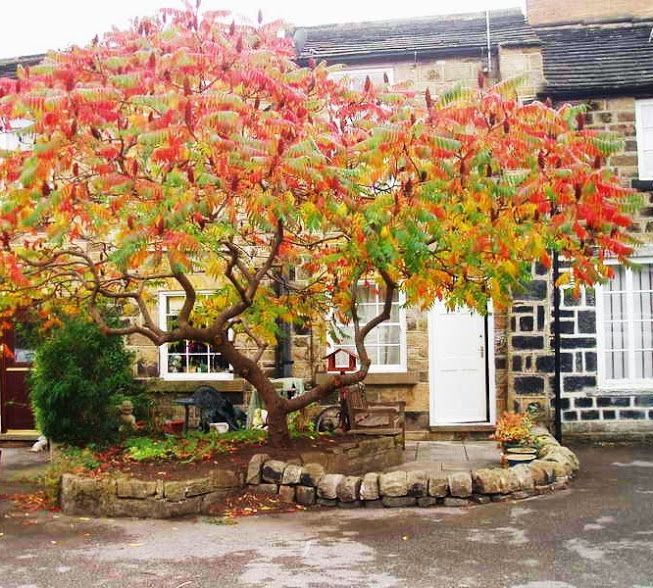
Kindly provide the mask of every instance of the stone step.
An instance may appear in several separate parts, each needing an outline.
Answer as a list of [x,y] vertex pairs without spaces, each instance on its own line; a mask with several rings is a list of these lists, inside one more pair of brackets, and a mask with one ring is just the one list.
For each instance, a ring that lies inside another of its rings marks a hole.
[[406,437],[407,441],[450,441],[473,440],[480,440],[485,441],[489,439],[489,435],[493,433],[495,428],[494,425],[482,424],[477,425],[461,425],[437,427],[432,427],[428,430],[410,431],[406,431]]

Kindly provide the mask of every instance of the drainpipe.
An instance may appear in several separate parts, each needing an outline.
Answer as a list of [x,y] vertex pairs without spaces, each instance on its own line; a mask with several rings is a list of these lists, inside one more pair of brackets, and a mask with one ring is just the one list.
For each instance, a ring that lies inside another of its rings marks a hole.
[[554,315],[553,320],[554,367],[555,424],[555,437],[559,443],[562,443],[561,399],[561,388],[560,384],[561,376],[560,345],[560,288],[556,286],[559,276],[559,259],[558,252],[554,250],[552,263],[553,271],[553,311]]
[[[284,378],[292,376],[292,355],[291,326],[287,321],[277,320],[278,330],[277,343],[275,349],[275,370],[277,378]],[[279,297],[287,293],[286,287],[282,284],[284,275],[282,270],[277,271],[278,279],[273,282],[273,288],[276,296]]]
[[490,78],[492,71],[491,48],[490,18],[490,11],[486,9],[486,28],[487,50],[487,68],[488,78]]

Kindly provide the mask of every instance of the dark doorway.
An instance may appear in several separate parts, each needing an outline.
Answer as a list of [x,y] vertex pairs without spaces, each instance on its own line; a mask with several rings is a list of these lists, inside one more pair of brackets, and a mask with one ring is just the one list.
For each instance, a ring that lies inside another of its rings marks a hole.
[[33,430],[35,426],[30,400],[27,379],[32,366],[36,337],[36,329],[30,322],[18,323],[10,330],[5,332],[1,341],[3,346],[0,360],[1,366],[0,393],[1,427],[3,433],[9,430]]

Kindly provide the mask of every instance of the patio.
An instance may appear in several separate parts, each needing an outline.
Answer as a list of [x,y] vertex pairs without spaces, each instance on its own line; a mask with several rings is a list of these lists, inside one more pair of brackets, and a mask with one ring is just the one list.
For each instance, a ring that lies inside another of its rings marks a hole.
[[458,472],[465,471],[469,472],[474,469],[497,467],[499,465],[501,452],[495,441],[462,440],[464,441],[429,441],[407,442],[404,454],[404,464],[389,468],[385,471],[415,471],[422,470],[430,473],[439,472]]

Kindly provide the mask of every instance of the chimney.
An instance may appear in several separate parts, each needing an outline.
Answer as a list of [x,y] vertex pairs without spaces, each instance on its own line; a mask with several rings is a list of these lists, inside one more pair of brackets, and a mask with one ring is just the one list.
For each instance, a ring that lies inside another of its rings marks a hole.
[[613,22],[623,20],[638,20],[653,19],[653,0],[574,0],[566,2],[559,0],[526,0],[527,20],[533,26],[548,26],[561,24]]

